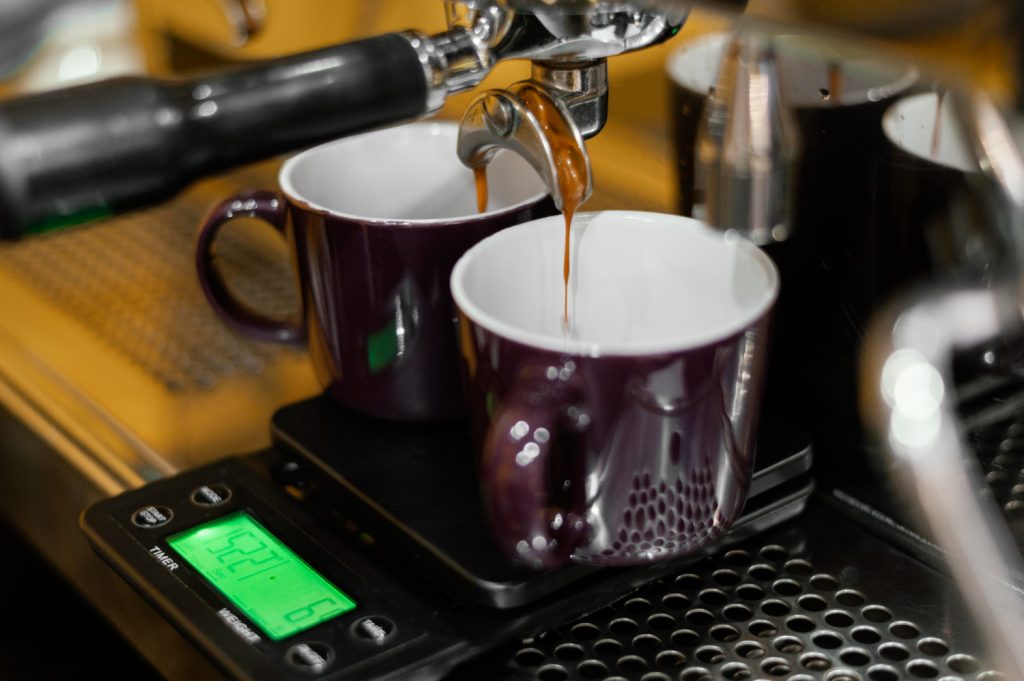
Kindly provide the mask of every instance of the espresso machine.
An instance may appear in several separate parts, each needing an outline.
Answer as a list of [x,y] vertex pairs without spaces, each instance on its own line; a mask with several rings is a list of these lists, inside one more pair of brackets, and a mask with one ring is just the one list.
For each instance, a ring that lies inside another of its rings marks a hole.
[[[958,437],[977,445],[985,472],[1013,477],[1017,380],[976,380],[957,403],[948,369],[952,349],[1015,334],[1017,293],[1002,274],[981,290],[926,291],[882,316],[866,342],[865,409],[897,463],[895,477],[920,497],[931,529],[926,538],[910,528],[917,515],[869,490],[826,484],[812,497],[811,438],[798,426],[765,424],[745,515],[722,542],[681,561],[632,569],[598,570],[577,566],[541,573],[510,563],[493,548],[480,514],[468,436],[460,424],[394,425],[358,418],[319,396],[284,408],[272,417],[273,447],[178,472],[159,468],[150,452],[136,455],[152,468],[126,492],[91,506],[81,520],[92,545],[201,655],[230,678],[674,679],[787,679],[1014,678],[1014,612],[1004,613],[1023,576],[1010,549],[1021,535],[991,531],[1005,521],[986,508],[979,481],[957,469],[969,458]],[[447,2],[449,30],[437,35],[393,34],[179,84],[134,79],[0,103],[8,160],[0,208],[4,236],[33,234],[166,199],[198,176],[314,142],[431,113],[452,93],[475,88],[499,60],[522,58],[533,62],[529,86],[544,88],[582,139],[598,135],[608,118],[607,59],[668,40],[683,26],[689,8],[675,2]],[[755,92],[776,91],[771,31],[754,23],[729,51],[701,137],[708,221],[772,248],[788,239],[785,210],[798,149],[782,101],[737,125]],[[298,609],[317,607],[301,598],[327,587],[346,607],[313,628],[285,627],[238,611],[232,586],[214,589],[202,563],[188,559],[188,536],[241,512],[259,519],[263,539],[279,549],[294,568]],[[518,85],[477,96],[465,115],[459,155],[470,166],[498,146],[523,154],[557,197],[549,151],[532,143],[535,121],[517,105]],[[1004,118],[986,99],[963,97],[956,104],[974,145],[990,207],[1015,235],[1014,172]],[[25,448],[59,448],[68,434],[31,420],[29,409],[7,419]],[[118,464],[108,459],[96,479],[110,479]],[[750,141],[767,124],[769,144]]]

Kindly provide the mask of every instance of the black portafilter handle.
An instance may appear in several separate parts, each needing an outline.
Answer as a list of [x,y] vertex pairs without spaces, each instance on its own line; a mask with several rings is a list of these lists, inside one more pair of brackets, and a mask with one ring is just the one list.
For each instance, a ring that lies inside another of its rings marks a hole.
[[7,239],[164,200],[195,179],[223,169],[359,131],[420,116],[428,111],[428,75],[410,36],[396,33],[344,44],[188,81],[164,81],[140,77],[126,77],[0,102],[0,238]]

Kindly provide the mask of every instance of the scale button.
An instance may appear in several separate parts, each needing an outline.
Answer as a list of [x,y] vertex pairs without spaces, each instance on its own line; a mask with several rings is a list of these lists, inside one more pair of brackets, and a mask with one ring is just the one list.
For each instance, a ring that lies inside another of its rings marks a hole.
[[158,528],[168,523],[173,516],[171,509],[165,506],[150,505],[137,510],[132,516],[132,521],[136,526],[147,529]]
[[352,632],[355,637],[362,640],[381,645],[395,632],[395,626],[392,621],[384,617],[376,616],[363,618],[355,623],[352,627]]
[[204,485],[192,492],[191,499],[194,504],[201,506],[217,506],[227,501],[231,496],[231,492],[229,488],[223,485],[218,485]]
[[307,642],[297,644],[288,649],[286,653],[286,660],[293,667],[313,673],[319,673],[325,670],[332,662],[334,658],[333,650],[326,644],[319,642]]

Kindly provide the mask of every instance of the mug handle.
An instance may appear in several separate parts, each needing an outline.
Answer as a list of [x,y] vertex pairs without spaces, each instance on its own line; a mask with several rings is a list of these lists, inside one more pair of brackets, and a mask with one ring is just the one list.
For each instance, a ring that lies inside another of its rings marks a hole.
[[288,206],[282,195],[271,191],[259,190],[240,193],[223,201],[214,208],[206,219],[198,235],[196,250],[196,266],[201,286],[207,299],[217,314],[234,329],[256,340],[298,344],[305,340],[305,329],[302,321],[282,321],[270,319],[246,307],[233,296],[225,282],[217,264],[215,241],[221,227],[236,217],[259,218],[271,226],[284,238]]
[[586,540],[589,528],[582,509],[562,509],[550,504],[548,497],[552,455],[560,436],[570,428],[564,410],[577,402],[578,392],[558,379],[551,381],[542,379],[525,390],[514,390],[509,401],[499,407],[488,428],[482,453],[481,470],[485,504],[499,545],[507,554],[538,568],[553,568],[565,563],[576,549]]

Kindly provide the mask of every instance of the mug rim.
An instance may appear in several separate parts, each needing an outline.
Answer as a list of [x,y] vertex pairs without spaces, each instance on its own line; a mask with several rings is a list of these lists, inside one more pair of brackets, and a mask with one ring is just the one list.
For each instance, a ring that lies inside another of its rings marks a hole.
[[[499,209],[447,218],[413,218],[407,219],[370,217],[328,208],[307,198],[297,191],[291,180],[291,175],[298,163],[312,153],[346,145],[371,135],[378,135],[394,130],[414,128],[418,130],[425,129],[432,135],[451,135],[453,142],[457,136],[459,124],[453,121],[422,121],[401,124],[329,141],[305,150],[288,158],[278,172],[278,183],[281,191],[287,199],[305,211],[325,217],[383,226],[399,227],[460,225],[489,220],[515,213],[542,201],[549,195],[545,189],[512,205]],[[453,157],[455,152],[453,144]]]
[[773,261],[763,250],[733,231],[721,232],[694,218],[672,214],[646,211],[618,210],[579,212],[576,217],[582,219],[593,219],[599,216],[640,218],[650,222],[659,221],[676,222],[686,228],[694,228],[720,234],[727,244],[745,250],[752,258],[766,269],[769,291],[748,313],[720,329],[683,340],[662,340],[651,342],[597,342],[578,340],[557,339],[545,334],[524,330],[502,321],[484,311],[472,301],[463,286],[465,273],[476,253],[496,242],[514,237],[517,232],[536,223],[547,222],[563,224],[564,216],[558,215],[540,218],[507,228],[480,241],[462,255],[453,267],[449,287],[455,304],[471,321],[497,336],[530,348],[575,356],[597,357],[601,356],[644,357],[685,352],[725,341],[752,327],[773,309],[779,295],[780,275]]
[[[966,158],[947,161],[930,154],[926,155],[917,152],[898,139],[897,133],[901,120],[905,122],[906,109],[933,99],[939,106],[939,95],[934,92],[923,92],[902,97],[889,106],[883,114],[881,124],[882,130],[888,142],[896,149],[919,161],[931,164],[937,167],[969,174],[980,172],[979,168],[974,165]],[[950,130],[946,129],[945,134],[953,134]],[[958,130],[956,134],[963,133]]]
[[[893,64],[894,72],[899,70],[900,74],[890,81],[865,90],[845,92],[840,96],[838,103],[829,101],[791,102],[790,106],[795,109],[816,110],[858,106],[887,99],[907,92],[920,78],[920,72],[917,66],[910,62],[900,61]],[[679,74],[684,73],[680,64],[689,51],[708,45],[724,50],[726,41],[736,31],[723,30],[697,36],[676,48],[665,61],[665,73],[674,86],[705,96],[707,92],[699,92],[690,87]],[[829,46],[817,35],[794,32],[778,34],[775,39],[783,44],[787,42],[799,48],[787,51],[784,46],[777,49],[780,54],[810,54],[824,46]],[[844,56],[844,61],[855,61]],[[878,63],[885,63],[879,59],[874,59]],[[865,61],[871,58],[865,55]]]

